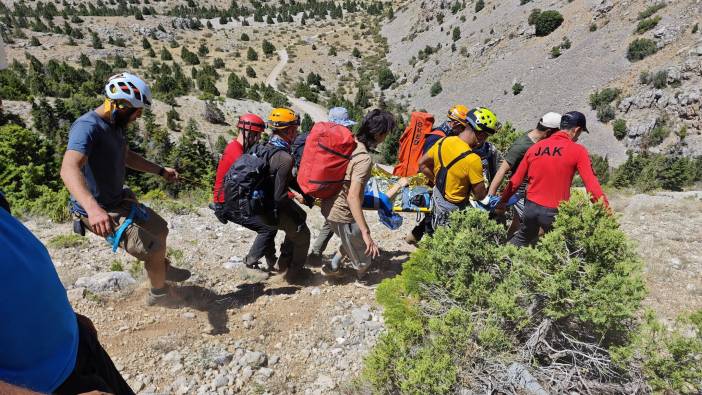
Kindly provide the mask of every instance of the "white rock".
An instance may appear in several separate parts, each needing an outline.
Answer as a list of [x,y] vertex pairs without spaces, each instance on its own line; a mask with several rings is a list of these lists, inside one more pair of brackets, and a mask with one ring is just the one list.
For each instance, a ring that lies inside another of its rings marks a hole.
[[179,362],[183,359],[182,358],[181,354],[177,350],[171,351],[164,355],[163,360],[163,361],[168,362]]
[[215,387],[213,388],[218,388],[223,387],[227,385],[229,380],[228,379],[225,375],[220,375],[216,377],[212,384]]
[[372,317],[371,313],[366,309],[361,308],[359,309],[354,309],[351,314],[355,322],[359,323],[367,321],[370,321]]
[[181,317],[187,319],[193,319],[197,316],[192,312],[186,312],[182,314]]
[[84,298],[86,289],[83,287],[76,287],[78,288],[74,288],[67,291],[67,295],[69,302],[75,302]]
[[110,292],[114,292],[126,289],[135,284],[136,284],[136,281],[129,273],[121,271],[116,271],[114,272],[109,272],[99,273],[90,277],[79,277],[75,284],[76,287],[83,287],[95,293]]
[[241,320],[245,322],[250,321],[251,321],[255,318],[254,317],[252,313],[246,313],[241,316]]
[[256,351],[249,351],[240,359],[240,365],[244,366],[255,367],[264,366],[267,361],[267,357],[264,353]]

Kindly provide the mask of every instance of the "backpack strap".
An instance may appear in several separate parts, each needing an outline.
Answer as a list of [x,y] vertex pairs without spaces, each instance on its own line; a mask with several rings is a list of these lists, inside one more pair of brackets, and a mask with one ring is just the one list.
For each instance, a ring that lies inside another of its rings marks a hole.
[[470,149],[462,153],[455,158],[446,166],[444,166],[444,163],[442,158],[441,151],[442,144],[445,139],[441,139],[439,142],[438,151],[437,151],[439,159],[440,165],[440,166],[444,168],[449,169],[453,166],[459,161],[466,157],[471,153],[474,152]]

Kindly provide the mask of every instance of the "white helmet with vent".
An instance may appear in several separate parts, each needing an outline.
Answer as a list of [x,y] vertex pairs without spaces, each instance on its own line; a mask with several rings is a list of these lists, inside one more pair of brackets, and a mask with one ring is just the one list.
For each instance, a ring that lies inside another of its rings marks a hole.
[[152,102],[152,95],[150,90],[146,83],[139,77],[130,73],[124,72],[110,77],[105,87],[105,93],[108,98],[114,100],[124,100],[130,103],[133,108],[149,108]]

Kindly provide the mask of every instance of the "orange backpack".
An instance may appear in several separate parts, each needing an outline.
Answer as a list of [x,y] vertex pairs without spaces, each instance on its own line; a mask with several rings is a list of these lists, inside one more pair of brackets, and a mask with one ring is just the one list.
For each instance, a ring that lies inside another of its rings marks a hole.
[[412,112],[410,118],[410,122],[400,138],[400,147],[398,151],[398,162],[393,171],[393,175],[403,177],[409,177],[418,174],[418,162],[421,157],[426,135],[431,133],[434,121],[434,115],[422,112]]

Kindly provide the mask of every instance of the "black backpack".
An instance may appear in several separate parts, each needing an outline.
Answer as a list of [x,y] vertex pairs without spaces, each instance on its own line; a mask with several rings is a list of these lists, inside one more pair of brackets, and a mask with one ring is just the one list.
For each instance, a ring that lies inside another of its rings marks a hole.
[[224,188],[225,200],[223,210],[230,219],[239,216],[250,217],[264,212],[265,184],[270,175],[269,168],[270,159],[279,149],[270,145],[262,145],[256,144],[248,152],[241,155],[230,168],[224,177]]
[[437,188],[441,193],[444,198],[446,197],[446,182],[448,171],[454,165],[459,161],[466,157],[473,151],[469,150],[462,153],[452,160],[449,164],[445,166],[442,158],[441,151],[442,145],[445,139],[445,138],[439,141],[438,149],[437,154],[439,160],[440,166],[439,170],[435,176],[435,184]]
[[291,152],[294,162],[295,176],[299,167],[302,157],[306,141],[309,135],[309,132],[303,133],[298,135],[295,139],[291,145]]

